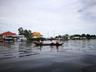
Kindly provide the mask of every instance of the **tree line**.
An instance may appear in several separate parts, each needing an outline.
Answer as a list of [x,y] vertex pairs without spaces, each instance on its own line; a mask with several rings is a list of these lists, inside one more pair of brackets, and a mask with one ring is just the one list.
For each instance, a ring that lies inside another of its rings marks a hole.
[[79,40],[82,39],[80,40],[85,39],[96,39],[96,35],[86,34],[78,34],[70,35],[67,34],[63,35],[59,35],[54,38],[60,38],[65,40],[72,39],[72,40],[79,39]]
[[[86,39],[90,40],[88,39],[96,39],[96,35],[86,34],[76,34],[72,35],[67,34],[63,35],[60,35],[53,37],[48,38],[49,41],[50,39],[52,39],[50,40],[55,39],[67,40],[72,39],[73,40],[77,39],[81,40]],[[19,35],[24,35],[26,37],[27,41],[32,41],[33,39],[32,33],[31,30],[24,29],[21,27],[18,29]],[[36,40],[47,40],[47,38],[42,37],[38,39]]]

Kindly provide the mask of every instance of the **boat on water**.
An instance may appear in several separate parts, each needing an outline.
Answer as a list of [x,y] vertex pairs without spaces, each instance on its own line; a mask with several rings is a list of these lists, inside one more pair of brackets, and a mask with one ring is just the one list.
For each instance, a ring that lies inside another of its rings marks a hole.
[[48,43],[38,42],[34,42],[36,46],[62,46],[64,44],[59,42],[53,43],[54,42]]

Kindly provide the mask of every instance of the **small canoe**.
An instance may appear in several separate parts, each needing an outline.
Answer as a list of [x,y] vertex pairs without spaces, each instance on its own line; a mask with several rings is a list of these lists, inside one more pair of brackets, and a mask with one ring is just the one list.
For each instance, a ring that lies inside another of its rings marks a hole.
[[36,46],[59,46],[63,45],[63,43],[35,43]]

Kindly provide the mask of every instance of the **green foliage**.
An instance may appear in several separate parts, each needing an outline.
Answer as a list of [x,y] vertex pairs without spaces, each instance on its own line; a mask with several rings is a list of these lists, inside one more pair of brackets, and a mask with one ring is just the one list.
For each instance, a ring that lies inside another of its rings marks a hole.
[[26,37],[27,41],[32,41],[32,34],[31,30],[27,30],[25,29],[24,31],[22,27],[21,27],[17,30],[19,31],[19,35],[24,35]]
[[63,40],[70,40],[68,39],[75,40],[85,40],[86,39],[87,40],[92,39],[96,39],[96,35],[84,34],[78,34],[70,35],[67,34],[63,35],[59,35],[54,38],[61,38]]
[[19,31],[19,35],[24,35],[24,31],[22,27],[21,27],[17,30]]

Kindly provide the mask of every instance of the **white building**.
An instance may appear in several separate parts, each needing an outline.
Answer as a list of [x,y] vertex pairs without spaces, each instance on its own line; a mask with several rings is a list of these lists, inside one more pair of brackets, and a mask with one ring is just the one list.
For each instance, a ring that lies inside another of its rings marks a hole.
[[24,35],[18,35],[17,38],[18,38],[17,41],[26,41],[27,40]]

